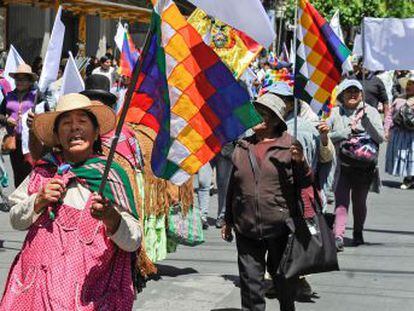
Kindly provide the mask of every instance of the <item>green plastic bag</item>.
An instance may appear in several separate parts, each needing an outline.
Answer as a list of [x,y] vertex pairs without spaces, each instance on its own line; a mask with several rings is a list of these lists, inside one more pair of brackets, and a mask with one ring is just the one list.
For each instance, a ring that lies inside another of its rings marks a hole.
[[200,209],[192,207],[188,212],[186,216],[182,214],[181,204],[177,204],[170,207],[169,212],[168,223],[168,227],[167,234],[169,238],[175,241],[180,244],[191,246],[195,246],[204,243],[204,233],[202,227],[202,223]]

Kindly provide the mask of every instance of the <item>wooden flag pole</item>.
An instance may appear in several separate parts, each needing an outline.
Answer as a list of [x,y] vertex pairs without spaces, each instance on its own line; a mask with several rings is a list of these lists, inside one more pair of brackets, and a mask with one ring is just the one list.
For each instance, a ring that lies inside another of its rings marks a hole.
[[151,25],[145,37],[144,46],[140,58],[135,65],[130,85],[129,85],[124,102],[121,112],[111,144],[110,150],[108,155],[106,165],[102,177],[101,183],[99,187],[98,193],[102,195],[105,188],[111,165],[113,161],[120,134],[124,123],[137,82],[143,66],[143,60],[148,51],[151,42],[152,34],[152,27]]
[[[297,58],[297,39],[298,19],[298,0],[296,0],[295,11],[295,20],[294,25],[295,23],[294,33],[293,50],[295,54],[295,61]],[[298,100],[295,95],[294,100],[294,136],[295,140],[297,140],[297,136],[298,128],[297,124],[298,122]],[[293,73],[295,76],[296,72],[296,65],[297,63],[296,60],[293,66]]]

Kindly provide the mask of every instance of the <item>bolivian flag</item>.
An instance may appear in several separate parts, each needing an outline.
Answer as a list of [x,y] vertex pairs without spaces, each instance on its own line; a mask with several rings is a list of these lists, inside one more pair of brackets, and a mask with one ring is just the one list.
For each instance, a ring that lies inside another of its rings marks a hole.
[[188,21],[200,34],[205,42],[207,44],[212,48],[229,68],[237,79],[242,75],[249,65],[256,57],[263,47],[244,33],[224,23],[219,20],[209,16],[203,11],[197,8],[189,18]]

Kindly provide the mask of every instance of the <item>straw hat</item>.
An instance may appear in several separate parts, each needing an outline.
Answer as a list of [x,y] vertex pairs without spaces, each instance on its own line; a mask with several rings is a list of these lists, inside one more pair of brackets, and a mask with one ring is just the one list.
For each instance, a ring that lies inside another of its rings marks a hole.
[[16,79],[16,76],[21,75],[25,75],[30,77],[32,81],[32,82],[37,80],[38,78],[38,77],[34,72],[33,74],[32,69],[30,65],[24,64],[20,64],[17,68],[16,72],[9,73],[9,76],[13,78],[14,79]]
[[407,77],[400,78],[398,81],[402,89],[405,90],[407,87],[409,81],[414,81],[414,74],[410,73]]
[[254,103],[257,104],[261,105],[271,110],[274,114],[281,121],[283,129],[287,131],[287,126],[284,117],[286,109],[286,105],[282,98],[272,93],[267,93],[263,95],[256,99]]
[[91,102],[86,96],[76,93],[72,93],[60,97],[54,112],[49,112],[36,115],[33,121],[33,130],[36,136],[47,146],[52,147],[57,145],[57,144],[53,130],[57,117],[65,112],[77,110],[85,110],[94,114],[98,121],[100,134],[102,135],[107,133],[114,129],[116,122],[116,116],[113,110],[107,106],[103,105],[103,104]]

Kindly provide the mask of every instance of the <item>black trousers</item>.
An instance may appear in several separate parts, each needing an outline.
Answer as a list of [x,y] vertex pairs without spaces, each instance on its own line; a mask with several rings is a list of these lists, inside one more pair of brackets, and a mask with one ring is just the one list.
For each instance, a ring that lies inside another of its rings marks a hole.
[[287,235],[277,238],[260,240],[250,239],[242,235],[237,233],[236,239],[238,254],[238,261],[240,280],[242,307],[243,311],[265,311],[265,284],[264,280],[265,268],[271,274],[279,295],[280,311],[295,311],[295,305],[294,305],[295,291],[294,280],[287,280],[278,276],[276,273],[287,242]]
[[10,153],[10,157],[14,178],[14,182],[15,188],[19,188],[18,187],[30,173],[32,169],[31,165],[24,158],[22,151],[22,142],[20,139],[16,138],[16,150]]

